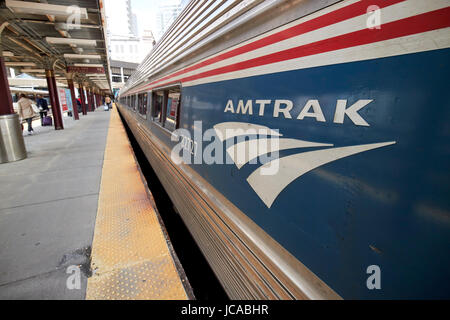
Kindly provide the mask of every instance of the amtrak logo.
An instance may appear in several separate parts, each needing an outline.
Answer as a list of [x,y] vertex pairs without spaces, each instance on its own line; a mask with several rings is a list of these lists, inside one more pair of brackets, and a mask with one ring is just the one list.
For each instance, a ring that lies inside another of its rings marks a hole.
[[[213,126],[217,136],[222,142],[232,139],[234,144],[226,146],[226,151],[239,170],[246,164],[255,162],[257,158],[269,154],[277,154],[275,158],[267,162],[251,173],[247,181],[252,188],[268,208],[272,206],[279,194],[291,183],[310,171],[331,162],[357,154],[395,144],[395,141],[340,147],[334,147],[334,144],[283,138],[279,132],[264,126],[241,122],[224,122]],[[318,150],[302,152],[279,158],[278,151],[299,148],[320,148]],[[242,137],[255,137],[248,140],[242,139]],[[236,144],[233,137],[238,137]]]

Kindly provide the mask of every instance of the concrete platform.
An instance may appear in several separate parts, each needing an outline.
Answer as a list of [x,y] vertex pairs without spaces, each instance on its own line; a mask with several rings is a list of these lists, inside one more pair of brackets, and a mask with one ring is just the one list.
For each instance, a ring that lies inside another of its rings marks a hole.
[[[92,276],[91,267],[91,251],[106,254],[117,244],[110,243],[92,248],[99,204],[99,198],[108,201],[108,195],[100,195],[101,184],[111,113],[99,109],[76,121],[66,117],[65,130],[56,131],[51,127],[35,127],[35,135],[24,137],[29,157],[24,160],[0,165],[0,299],[85,299],[88,285],[88,278]],[[147,231],[141,229],[136,241],[145,243]],[[79,287],[75,286],[74,277],[80,275]],[[129,243],[124,243],[128,251],[133,250]],[[180,294],[174,297],[168,296],[162,298],[179,299]],[[102,285],[97,283],[97,289],[106,290]],[[91,291],[90,298],[96,298],[95,291]],[[182,296],[187,297],[183,290],[177,290]],[[140,299],[153,298],[141,294]],[[140,220],[143,217],[131,210]],[[106,300],[109,296],[97,296]],[[121,170],[116,164],[114,170]],[[117,298],[127,298],[121,295]],[[116,113],[116,127],[118,118]]]
[[0,165],[0,244],[0,299],[84,299],[87,280],[86,274],[81,274],[81,290],[69,290],[66,285],[66,268],[71,265],[89,265],[89,260],[97,210],[97,206],[110,113],[98,111],[83,117],[77,122],[69,118],[65,118],[65,130],[55,131],[53,127],[40,127],[35,120],[35,135],[29,136],[25,133],[25,142],[29,157],[25,160]]

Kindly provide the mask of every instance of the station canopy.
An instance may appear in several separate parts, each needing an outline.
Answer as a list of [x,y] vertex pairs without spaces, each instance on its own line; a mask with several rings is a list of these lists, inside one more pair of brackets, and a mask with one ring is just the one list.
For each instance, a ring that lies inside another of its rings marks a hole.
[[53,69],[57,82],[64,83],[75,75],[75,81],[80,82],[105,94],[111,94],[111,83],[107,43],[106,38],[106,23],[103,0],[64,0],[32,1],[0,0],[0,52],[4,58],[6,67],[14,68],[20,73],[30,74],[37,78],[45,78],[45,70]]

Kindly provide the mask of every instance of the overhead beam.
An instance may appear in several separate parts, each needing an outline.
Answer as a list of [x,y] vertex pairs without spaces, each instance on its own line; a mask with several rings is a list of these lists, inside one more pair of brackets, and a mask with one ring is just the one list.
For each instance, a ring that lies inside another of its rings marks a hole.
[[104,67],[103,64],[88,64],[78,63],[74,63],[73,66],[78,67]]
[[[74,8],[69,6],[49,4],[43,3],[22,1],[10,0],[6,0],[5,3],[7,8],[9,8],[12,12],[16,13],[35,14],[47,16],[48,15],[61,16],[66,17],[70,16],[74,14],[79,14],[81,19],[87,19],[88,17],[86,8],[78,8]],[[74,12],[75,9],[78,11]]]

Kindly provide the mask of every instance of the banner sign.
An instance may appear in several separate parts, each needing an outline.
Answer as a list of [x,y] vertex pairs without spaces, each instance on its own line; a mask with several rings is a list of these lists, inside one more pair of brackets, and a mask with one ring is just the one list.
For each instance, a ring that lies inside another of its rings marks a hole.
[[68,107],[67,102],[65,89],[62,88],[58,88],[58,93],[61,107],[63,112],[66,111],[68,111]]
[[70,89],[64,89],[65,91],[65,93],[67,104],[69,111],[73,111],[73,105]]

